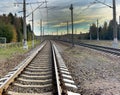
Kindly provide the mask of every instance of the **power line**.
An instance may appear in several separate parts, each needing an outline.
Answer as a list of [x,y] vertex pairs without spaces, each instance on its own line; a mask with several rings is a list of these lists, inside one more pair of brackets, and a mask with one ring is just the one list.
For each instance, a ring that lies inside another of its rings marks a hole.
[[83,9],[80,13],[81,13],[87,10],[96,3],[92,2],[90,2],[87,6],[87,7]]
[[37,7],[30,13],[25,17],[27,17],[32,14],[32,12],[36,11],[37,9],[41,7],[44,3],[45,2],[42,3]]
[[100,3],[104,5],[110,7],[108,8],[113,8],[113,6],[109,5],[104,2],[103,2],[96,0],[92,3]]
[[31,10],[33,11],[32,5],[30,3]]
[[[42,8],[39,8],[39,12],[41,15],[42,18],[43,16],[40,10]],[[37,1],[38,1],[39,0],[37,0]],[[39,5],[39,4],[38,3],[38,5]]]

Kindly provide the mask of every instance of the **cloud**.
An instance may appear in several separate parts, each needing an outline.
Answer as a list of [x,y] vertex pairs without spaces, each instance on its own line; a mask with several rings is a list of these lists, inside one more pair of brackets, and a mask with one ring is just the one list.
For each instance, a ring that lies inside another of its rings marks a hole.
[[[71,18],[71,14],[69,8],[71,3],[72,5],[73,3],[74,11],[74,19],[75,29],[76,27],[78,31],[87,32],[88,32],[89,28],[89,25],[92,23],[96,23],[96,20],[99,19],[100,26],[101,25],[102,25],[104,21],[108,21],[112,19],[112,9],[104,5],[100,4],[91,4],[91,3],[96,0],[47,0],[48,2],[48,17],[47,14],[47,10],[44,8],[43,7],[45,7],[45,4],[44,4],[41,9],[37,10],[34,14],[34,21],[35,29],[36,31],[39,31],[39,27],[40,19],[42,19],[44,24],[44,28],[45,26],[46,28],[48,23],[49,27],[48,31],[53,32],[51,31],[56,31],[57,26],[58,27],[62,27],[61,31],[66,31],[65,28],[67,24],[66,25],[66,21],[69,21],[69,25],[70,27]],[[23,2],[23,0],[3,0],[1,1],[0,2],[1,6],[0,7],[0,12],[1,14],[6,13],[12,12],[13,13],[17,13],[23,9],[23,7],[22,5],[16,6],[14,6],[14,3],[17,2]],[[118,17],[120,14],[120,4],[119,0],[116,0],[117,8],[117,21],[119,20]],[[32,11],[30,5],[27,5],[27,14],[28,14]],[[105,0],[106,2],[104,3],[111,5],[112,5],[112,0]],[[41,2],[41,0],[30,0],[26,0],[26,2],[37,2],[37,1]],[[34,10],[39,4],[35,4],[31,6]],[[28,21],[31,20],[31,16],[30,15],[27,19],[27,23],[31,23]],[[23,16],[23,13],[19,13],[18,16]],[[104,2],[104,0],[99,0],[102,2]],[[40,33],[38,32],[35,34]],[[45,0],[42,0],[43,1]]]

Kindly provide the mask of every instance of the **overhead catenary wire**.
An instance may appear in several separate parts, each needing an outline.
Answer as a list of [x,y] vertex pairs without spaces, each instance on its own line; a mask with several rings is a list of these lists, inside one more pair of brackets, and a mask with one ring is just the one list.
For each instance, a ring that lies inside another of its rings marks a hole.
[[43,3],[42,3],[37,7],[30,13],[25,17],[27,17],[32,14],[32,12],[36,11],[37,9],[43,5]]
[[[60,9],[65,9],[69,7],[65,6],[51,6],[50,9],[47,10],[50,10],[55,11],[56,10],[60,12],[62,10]],[[80,14],[81,13],[88,9],[93,5],[94,5],[94,3],[90,3],[87,7],[88,8],[83,9],[79,14],[78,17]],[[58,15],[55,16],[54,14],[54,17],[57,17],[58,20],[58,16]],[[61,18],[59,20],[63,20]],[[53,15],[52,13],[51,15]],[[54,23],[56,23],[55,21]]]
[[111,8],[113,8],[113,6],[109,5],[104,2],[98,1],[100,0],[96,0],[92,3],[100,3]]
[[[95,3],[94,2],[90,2],[89,5],[84,9],[77,16],[79,16],[81,13],[83,13],[85,10],[90,9],[91,6],[93,6]],[[56,6],[56,7],[51,8],[53,12],[53,10],[60,10],[60,9],[65,9],[66,7],[62,7],[60,6],[60,7],[58,7]],[[99,7],[99,8],[103,8],[103,7]],[[106,0],[103,1],[106,2]],[[61,8],[60,7],[61,7]],[[53,14],[52,15],[53,15]]]
[[[62,8],[63,9],[68,9],[70,7],[68,6],[51,6],[50,9],[47,10],[50,10],[55,11],[56,10],[60,12]],[[82,9],[82,12],[88,9],[90,9],[88,8],[94,4],[92,4],[90,3],[87,8],[86,7],[83,11]],[[75,4],[74,2],[73,4]],[[63,11],[62,10],[62,12],[63,12]],[[80,11],[80,13],[81,13],[81,12]],[[52,13],[52,15],[53,15],[53,14]],[[58,18],[58,17],[57,16],[57,18]]]
[[33,11],[32,5],[30,3],[31,10]]
[[[57,16],[57,19],[61,20],[62,18],[58,16],[57,15],[57,11],[62,13],[61,9],[62,10],[63,9],[67,9],[69,7],[66,6],[67,4],[64,6],[65,5],[55,6],[50,6],[46,8],[49,10],[49,13],[51,9],[52,11],[56,10],[56,14],[52,14],[52,13],[48,15],[54,15],[55,19]],[[87,7],[80,11],[82,12],[78,13],[77,12],[78,16],[79,16],[85,12],[87,10],[91,8],[94,4],[95,3],[90,2],[92,3],[88,4],[88,6],[85,6]],[[106,2],[106,0],[101,0],[104,2]],[[97,8],[104,8],[100,6],[100,7]],[[46,19],[48,19],[47,22],[49,21],[49,18]],[[77,2],[73,3],[74,4]],[[71,0],[71,1],[72,1],[73,0]],[[65,17],[66,17],[66,16],[65,15]],[[59,18],[58,19],[58,17],[59,17]]]

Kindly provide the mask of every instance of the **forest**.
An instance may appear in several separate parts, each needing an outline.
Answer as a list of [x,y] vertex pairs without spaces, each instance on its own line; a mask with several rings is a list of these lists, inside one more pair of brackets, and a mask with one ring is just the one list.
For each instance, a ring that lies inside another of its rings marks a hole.
[[[17,17],[17,16],[15,13],[14,15],[11,13],[10,12],[7,16],[6,14],[0,15],[0,37],[5,37],[7,39],[7,43],[16,42],[21,42],[24,36],[23,31],[23,18],[21,17]],[[97,30],[99,33],[99,39],[102,40],[113,40],[113,20],[112,21],[111,19],[109,23],[105,22],[104,21],[103,26],[96,27],[98,26],[94,23],[89,27],[89,33],[80,34],[78,38],[79,39],[90,39],[90,32],[91,34],[91,39],[93,40],[97,39]],[[31,25],[29,24],[27,24],[27,38],[28,42],[30,40],[32,40],[32,32]],[[116,21],[118,34],[118,39],[120,39],[120,26]]]
[[[91,39],[93,40],[97,39],[97,30],[99,33],[99,39],[102,40],[113,40],[113,20],[109,20],[111,21],[109,23],[105,22],[104,21],[103,26],[97,27],[97,26],[94,22],[89,28],[89,33],[81,34],[80,33],[79,39],[90,39],[90,32],[91,34]],[[120,26],[119,23],[118,25],[116,21],[117,27],[118,40],[119,38],[120,40]]]
[[[23,38],[24,34],[23,36],[23,18],[21,17],[17,17],[17,16],[15,13],[14,15],[11,13],[10,12],[7,16],[6,14],[0,15],[0,37],[5,37],[7,41],[7,43],[16,42],[21,42]],[[29,23],[27,26],[27,40],[32,40],[32,33],[31,26]]]

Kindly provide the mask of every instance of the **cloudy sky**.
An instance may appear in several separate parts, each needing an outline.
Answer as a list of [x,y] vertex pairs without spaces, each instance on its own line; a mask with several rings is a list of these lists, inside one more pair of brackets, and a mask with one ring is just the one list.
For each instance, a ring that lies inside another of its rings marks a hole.
[[[53,32],[55,35],[58,27],[59,34],[64,33],[66,33],[66,29],[67,21],[69,22],[69,31],[71,34],[71,14],[69,8],[71,4],[73,4],[74,10],[74,30],[76,33],[80,33],[80,32],[84,33],[89,31],[89,27],[92,23],[96,23],[97,19],[99,20],[99,26],[102,26],[104,22],[105,21],[110,22],[108,21],[112,19],[112,8],[109,8],[109,7],[99,3],[92,3],[96,0],[47,0],[47,7],[49,8],[46,8],[46,4],[44,3],[40,4],[46,0],[44,0],[26,0],[27,6],[27,10],[26,8],[27,14],[32,13],[30,12],[39,6],[40,6],[40,9],[36,10],[34,13],[34,22],[35,26],[34,31],[36,35],[39,35],[40,33],[40,19],[44,20],[43,21],[44,26],[45,30],[45,34],[50,34]],[[4,14],[8,14],[9,12],[16,13],[17,13],[18,16],[23,16],[23,14],[18,12],[23,10],[23,6],[22,4],[18,4],[16,3],[21,3],[24,1],[22,0],[3,0],[1,1],[0,2],[0,12],[1,16],[4,12]],[[117,20],[118,21],[120,13],[120,0],[116,0],[116,4]],[[98,0],[110,6],[112,6],[112,0]],[[28,18],[27,16],[27,23],[32,23],[28,21],[31,20],[31,14]],[[33,3],[35,4],[32,4]]]

